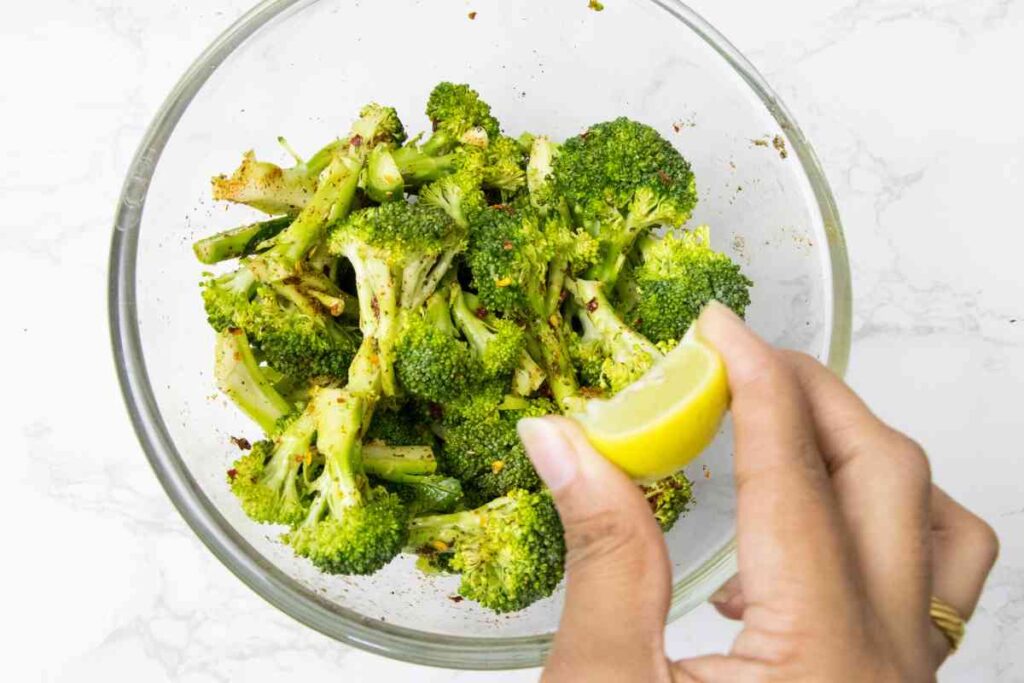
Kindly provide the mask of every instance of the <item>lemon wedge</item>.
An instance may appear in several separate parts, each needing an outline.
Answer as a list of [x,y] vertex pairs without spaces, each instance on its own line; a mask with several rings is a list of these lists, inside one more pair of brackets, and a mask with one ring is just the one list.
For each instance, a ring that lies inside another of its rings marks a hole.
[[681,342],[640,378],[610,399],[593,399],[587,402],[585,410],[574,415],[594,448],[636,480],[649,481],[675,473],[698,456],[716,435],[730,400],[726,372],[719,353],[689,332]]

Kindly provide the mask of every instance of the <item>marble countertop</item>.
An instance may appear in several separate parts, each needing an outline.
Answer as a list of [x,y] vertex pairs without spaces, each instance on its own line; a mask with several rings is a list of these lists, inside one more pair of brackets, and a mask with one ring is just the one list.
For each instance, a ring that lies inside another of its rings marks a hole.
[[[57,0],[17,5],[0,25],[0,110],[5,130],[6,172],[0,176],[4,254],[12,259],[0,273],[8,309],[0,336],[8,363],[0,409],[9,441],[2,517],[33,520],[8,525],[0,591],[0,626],[7,635],[4,668],[10,680],[189,682],[293,680],[321,675],[342,680],[534,680],[537,672],[457,673],[389,661],[333,642],[276,611],[233,577],[199,542],[172,507],[141,454],[116,386],[106,327],[106,263],[113,210],[125,170],[144,129],[171,86],[199,51],[250,4],[248,0]],[[1024,61],[1024,2],[1016,0],[787,0],[771,3],[697,0],[691,3],[751,58],[787,103],[814,145],[832,184],[847,231],[855,291],[854,344],[848,380],[885,419],[914,436],[930,452],[936,481],[994,525],[1002,539],[1002,554],[960,652],[943,668],[943,681],[1024,681],[1024,403],[1020,389],[1024,375],[1024,225],[1019,204],[1024,193],[1024,101],[1017,72]],[[705,606],[668,628],[670,655],[725,650],[737,629]]]

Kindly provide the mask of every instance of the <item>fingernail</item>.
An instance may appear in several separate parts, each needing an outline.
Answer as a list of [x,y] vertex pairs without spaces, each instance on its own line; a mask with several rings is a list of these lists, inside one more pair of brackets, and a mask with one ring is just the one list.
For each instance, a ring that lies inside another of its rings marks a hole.
[[570,442],[566,439],[557,422],[543,418],[524,418],[517,423],[517,430],[527,453],[540,477],[552,492],[566,487],[576,476],[578,471],[577,455]]

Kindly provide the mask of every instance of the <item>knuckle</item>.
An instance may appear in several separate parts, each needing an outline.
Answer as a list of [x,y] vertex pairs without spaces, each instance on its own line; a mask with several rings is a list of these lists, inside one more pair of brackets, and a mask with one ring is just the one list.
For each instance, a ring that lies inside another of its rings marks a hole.
[[999,556],[1000,544],[999,539],[995,531],[989,524],[979,517],[972,515],[971,521],[967,528],[971,544],[978,556],[980,562],[984,563],[987,568],[991,567]]
[[569,566],[588,563],[612,557],[635,555],[638,543],[636,531],[621,511],[613,509],[603,509],[587,513],[565,524],[565,534],[568,553],[567,559]]
[[918,485],[923,484],[930,484],[932,476],[930,462],[926,452],[922,446],[916,441],[904,434],[895,430],[889,429],[888,440],[891,446],[892,455],[891,459],[899,474],[909,483]]

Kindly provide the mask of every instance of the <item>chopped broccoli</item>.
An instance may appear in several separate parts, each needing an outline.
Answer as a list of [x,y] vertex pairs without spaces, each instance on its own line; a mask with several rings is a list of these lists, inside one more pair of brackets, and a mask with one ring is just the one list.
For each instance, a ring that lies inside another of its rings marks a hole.
[[681,472],[640,487],[662,531],[666,532],[670,530],[681,516],[687,511],[693,502],[692,484],[686,476]]
[[750,301],[749,291],[753,284],[726,255],[711,249],[708,227],[702,226],[690,231],[668,234],[662,238],[651,236],[641,241],[638,252],[639,264],[630,272],[628,293],[623,297],[627,317],[633,321],[637,329],[655,342],[674,343],[681,338],[709,301],[716,300],[743,316]]
[[193,251],[200,262],[210,265],[227,260],[254,254],[264,242],[273,238],[294,221],[291,216],[282,216],[268,220],[249,224],[230,229],[197,241],[193,245]]
[[429,300],[422,315],[413,314],[405,323],[395,350],[395,368],[400,385],[410,394],[419,399],[435,402],[444,402],[464,392],[480,372],[477,360],[473,352],[465,342],[458,338],[444,297],[436,292]]
[[300,472],[310,457],[310,451],[317,424],[308,410],[295,417],[271,440],[262,440],[254,444],[251,450],[236,461],[227,474],[232,492],[238,499],[244,512],[253,520],[262,523],[295,524],[302,520],[307,511],[306,491]]
[[394,355],[403,322],[425,302],[449,268],[455,256],[466,247],[466,232],[443,211],[425,203],[390,202],[377,207],[363,209],[352,214],[332,231],[328,241],[331,251],[348,259],[354,267],[359,290],[360,320],[364,337],[372,340],[384,395],[395,396],[397,389],[394,373]]
[[292,412],[293,407],[276,389],[256,360],[245,333],[237,327],[225,330],[217,335],[215,358],[215,375],[218,388],[227,395],[252,419],[267,433],[271,433],[281,418]]
[[656,345],[639,333],[630,328],[620,317],[605,295],[601,283],[587,280],[569,280],[566,284],[575,301],[577,317],[583,328],[576,354],[588,365],[588,376],[593,374],[592,364],[601,353],[604,357],[600,373],[600,385],[615,394],[645,373],[657,359],[663,355]]
[[456,325],[463,333],[476,354],[484,375],[489,378],[511,376],[523,362],[532,362],[525,347],[525,331],[512,321],[504,319],[487,320],[479,308],[471,309],[467,303],[467,297],[457,283],[451,285],[450,294],[451,312]]
[[552,163],[556,185],[577,218],[601,243],[601,259],[584,274],[587,278],[613,284],[636,238],[642,233],[657,225],[679,226],[688,219],[697,201],[694,179],[689,164],[670,143],[651,127],[623,117],[609,122],[593,125],[581,135],[565,141]]
[[449,514],[414,518],[411,522],[407,548],[428,557],[450,555],[450,559],[429,561],[428,566],[437,570],[455,571],[461,574],[459,594],[497,612],[508,612],[520,610],[551,594],[560,582],[564,572],[565,543],[561,523],[548,492],[534,493],[517,490],[473,510]]
[[309,484],[312,496],[305,516],[285,538],[297,554],[307,558],[322,571],[339,574],[371,574],[387,564],[402,548],[407,536],[407,513],[399,497],[383,487],[369,484],[363,465],[359,437],[369,402],[366,397],[345,389],[321,388],[310,403],[316,426],[316,446],[324,461],[320,475]]

